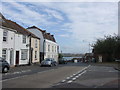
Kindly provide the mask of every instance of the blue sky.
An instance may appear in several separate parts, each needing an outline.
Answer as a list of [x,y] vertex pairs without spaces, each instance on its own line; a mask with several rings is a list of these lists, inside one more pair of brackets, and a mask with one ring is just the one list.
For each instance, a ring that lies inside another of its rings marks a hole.
[[2,9],[0,9],[3,15],[8,19],[12,20],[16,22],[22,26],[26,28],[34,25],[40,28],[49,32],[55,36],[56,40],[60,46],[60,49],[65,53],[84,53],[89,52],[89,43],[91,44],[95,43],[96,39],[101,38],[102,38],[106,35],[110,35],[117,34],[118,32],[118,3],[116,2],[43,2],[2,2]]

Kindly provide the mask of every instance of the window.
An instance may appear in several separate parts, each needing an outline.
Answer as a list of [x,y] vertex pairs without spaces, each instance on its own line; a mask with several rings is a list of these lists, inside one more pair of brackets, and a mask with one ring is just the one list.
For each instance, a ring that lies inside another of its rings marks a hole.
[[3,41],[6,42],[7,40],[8,35],[8,31],[4,30],[3,35]]
[[37,51],[35,51],[35,59],[37,59]]
[[3,49],[2,52],[2,56],[6,61],[6,56],[7,54],[6,49]]
[[26,60],[28,55],[28,50],[23,49],[25,50],[21,50],[21,60]]
[[50,45],[48,45],[48,51],[50,51]]
[[23,43],[26,43],[26,36],[23,35]]
[[54,47],[52,45],[52,52],[54,52]]
[[37,48],[37,38],[35,41],[35,48]]
[[56,45],[55,47],[55,53],[56,51]]

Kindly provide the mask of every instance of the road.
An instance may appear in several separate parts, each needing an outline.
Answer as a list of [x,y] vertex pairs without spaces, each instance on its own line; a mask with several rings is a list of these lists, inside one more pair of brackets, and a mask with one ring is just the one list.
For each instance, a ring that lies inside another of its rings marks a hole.
[[[61,87],[66,88],[84,88],[88,87],[97,88],[102,87],[106,84],[116,80],[118,80],[118,71],[113,69],[112,67],[97,66],[93,66],[88,64],[80,63],[71,63],[63,65],[59,65],[56,67],[37,67],[40,69],[36,69],[34,72],[33,70],[25,73],[19,73],[15,75],[10,74],[6,75],[3,75],[2,87],[5,88],[63,88]],[[117,88],[118,87],[118,83],[114,85],[110,85]]]

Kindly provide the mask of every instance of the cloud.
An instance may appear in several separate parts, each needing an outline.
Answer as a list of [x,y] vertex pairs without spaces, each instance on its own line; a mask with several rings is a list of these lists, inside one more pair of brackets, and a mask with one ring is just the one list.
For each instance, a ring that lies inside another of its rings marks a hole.
[[55,25],[56,23],[57,22],[49,21],[48,22],[49,17],[47,15],[43,14],[42,14],[39,12],[37,12],[29,8],[25,5],[24,5],[21,3],[14,2],[10,2],[8,3],[2,3],[2,10],[3,14],[7,15],[5,16],[10,16],[7,18],[11,19],[15,20],[15,21],[24,23],[24,25],[30,26],[35,24],[35,25],[39,26],[40,25],[46,26],[46,27],[50,25]]
[[58,35],[58,36],[66,38],[69,38],[71,36],[68,34],[62,34]]
[[[117,35],[118,29],[118,21],[117,23],[118,17],[118,3],[116,2],[108,3],[110,2],[100,2],[96,3],[94,2],[86,3],[82,2],[80,3],[76,2],[72,3],[68,2],[64,3],[63,2],[53,3],[55,2],[49,3],[51,2],[43,3],[36,3],[30,2],[28,3],[9,3],[6,5],[7,3],[3,3],[3,13],[7,16],[8,16],[13,19],[20,23],[23,23],[28,26],[33,25],[41,26],[48,29],[49,31],[53,31],[57,38],[58,39],[56,39],[61,47],[61,49],[65,50],[64,52],[88,52],[89,50],[89,43],[93,43],[95,42],[97,38],[101,38],[105,36],[103,35],[113,35],[115,32]],[[64,49],[64,45],[66,47],[68,47],[68,49]]]
[[60,20],[64,20],[64,19],[60,13],[54,10],[48,9],[43,10],[46,12],[51,16]]

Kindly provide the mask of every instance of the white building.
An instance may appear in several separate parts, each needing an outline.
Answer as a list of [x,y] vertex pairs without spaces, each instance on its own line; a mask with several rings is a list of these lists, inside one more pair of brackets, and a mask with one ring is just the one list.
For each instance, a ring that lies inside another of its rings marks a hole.
[[0,28],[0,57],[2,57],[6,59],[11,66],[19,65],[23,65],[31,63],[32,61],[30,57],[32,56],[30,51],[31,51],[30,40],[31,38],[30,37],[38,38],[33,34],[31,33],[27,30],[22,27],[16,23],[10,20],[5,19],[1,14],[1,16],[0,21],[2,22],[2,26]]
[[41,45],[40,52],[41,61],[46,58],[54,58],[57,62],[58,60],[58,44],[57,44],[53,35],[50,35],[50,33],[46,33],[46,31],[42,30],[35,26],[31,26],[33,27],[28,27],[27,30],[28,30],[34,34],[41,39],[40,42],[40,47]]

